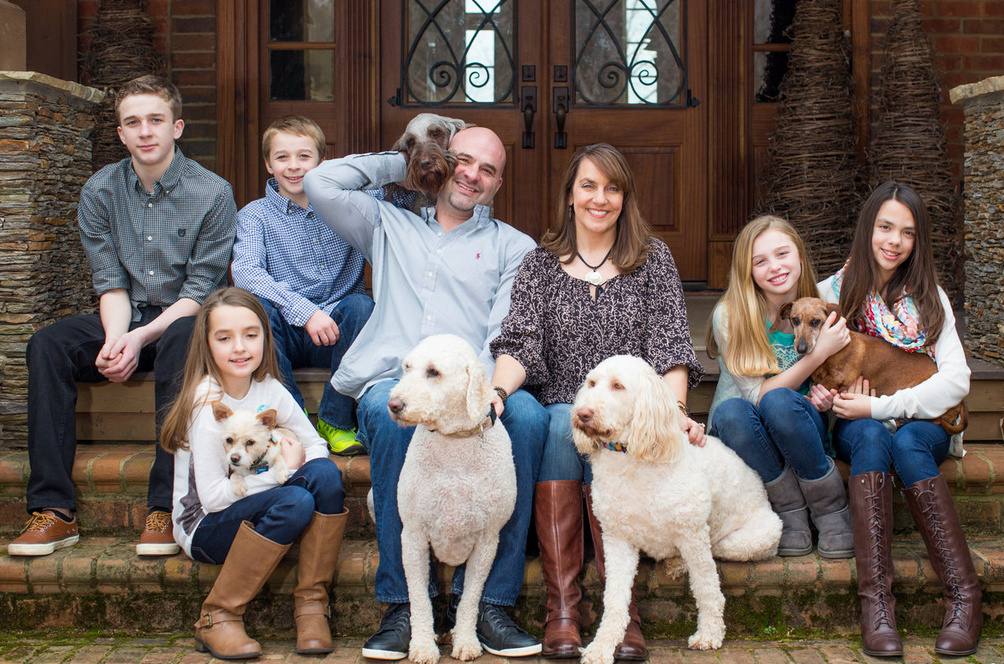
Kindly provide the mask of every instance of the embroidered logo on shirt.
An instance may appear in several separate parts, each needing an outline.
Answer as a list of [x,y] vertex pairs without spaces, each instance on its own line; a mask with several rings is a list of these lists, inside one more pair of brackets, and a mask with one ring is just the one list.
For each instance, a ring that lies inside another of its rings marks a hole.
[[184,228],[179,228],[177,232],[180,238],[181,237],[185,237],[186,233],[186,229]]

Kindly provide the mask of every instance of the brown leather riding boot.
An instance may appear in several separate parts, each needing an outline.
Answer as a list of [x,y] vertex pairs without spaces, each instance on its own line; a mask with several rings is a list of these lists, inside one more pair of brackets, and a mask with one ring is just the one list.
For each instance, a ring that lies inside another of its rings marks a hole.
[[955,507],[946,482],[942,475],[919,481],[903,491],[906,502],[925,543],[933,568],[944,585],[946,612],[942,628],[935,645],[935,652],[942,655],[960,657],[972,654],[978,649],[983,619],[981,608],[981,589]]
[[315,512],[312,520],[301,536],[297,572],[297,585],[294,591],[294,617],[297,635],[296,652],[300,654],[321,654],[331,652],[333,648],[328,619],[330,614],[328,590],[334,578],[348,513],[347,509],[340,514],[328,515]]
[[897,657],[903,654],[902,640],[895,626],[895,599],[892,593],[893,567],[891,556],[892,512],[892,477],[889,473],[871,472],[850,477],[848,483],[856,567],[858,580],[858,593],[861,599],[861,616],[860,620],[864,653],[876,657]]
[[[644,637],[641,630],[640,617],[638,613],[633,589],[632,598],[629,607],[629,614],[630,618],[624,639],[615,649],[615,659],[631,661],[646,661],[648,657],[648,652]],[[591,487],[587,484],[584,489],[590,530],[593,541],[597,571],[601,580],[605,584],[605,575],[602,536],[602,531],[598,520],[593,512],[591,496]]]
[[534,499],[534,519],[540,547],[540,558],[547,589],[547,613],[541,654],[546,658],[579,658],[581,645],[579,603],[582,594],[577,578],[583,563],[582,481],[547,481],[536,483]]
[[195,625],[195,649],[200,652],[208,651],[217,659],[245,659],[258,657],[261,653],[260,644],[246,635],[242,618],[246,605],[258,594],[290,545],[281,545],[258,534],[246,520],[240,527],[220,572],[208,596],[201,607],[200,618]]

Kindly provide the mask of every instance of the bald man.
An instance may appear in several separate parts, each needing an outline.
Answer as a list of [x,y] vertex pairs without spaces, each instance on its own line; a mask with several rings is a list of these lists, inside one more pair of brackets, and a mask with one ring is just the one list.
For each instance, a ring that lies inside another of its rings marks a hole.
[[[408,591],[401,559],[401,526],[397,503],[397,482],[414,429],[398,426],[387,410],[388,394],[400,379],[402,358],[424,337],[448,332],[463,337],[477,350],[489,376],[494,364],[489,347],[509,309],[511,283],[524,256],[536,245],[530,237],[490,216],[490,205],[501,184],[507,154],[497,134],[481,126],[457,132],[450,144],[458,159],[456,170],[437,197],[435,206],[423,209],[420,217],[364,192],[405,180],[406,154],[394,152],[359,155],[324,162],[305,176],[305,190],[316,213],[337,233],[362,253],[372,265],[375,309],[330,381],[337,391],[358,399],[358,439],[369,452],[380,558],[376,579],[376,599],[389,604],[378,631],[363,645],[363,656],[394,661],[407,657],[411,631]],[[518,494],[515,512],[501,532],[495,561],[483,590],[477,625],[478,638],[486,650],[503,658],[534,655],[541,651],[541,643],[518,627],[503,607],[513,606],[523,582],[526,538],[532,514],[532,496],[549,422],[547,413],[529,393],[521,390],[509,396],[501,418],[512,439]],[[454,574],[445,628],[449,630],[463,587],[463,567]]]

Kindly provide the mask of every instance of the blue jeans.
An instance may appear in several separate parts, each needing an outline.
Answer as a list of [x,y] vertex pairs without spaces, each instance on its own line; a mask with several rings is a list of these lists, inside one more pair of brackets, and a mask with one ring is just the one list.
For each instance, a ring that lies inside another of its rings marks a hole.
[[892,467],[906,489],[919,481],[938,476],[940,472],[938,466],[946,459],[950,441],[949,436],[940,425],[925,421],[910,421],[899,427],[895,433],[890,433],[882,422],[872,419],[844,420],[838,418],[834,430],[834,443],[838,457],[851,464],[851,476],[871,472],[888,472]]
[[827,434],[826,421],[803,395],[788,388],[777,388],[763,395],[757,405],[740,398],[730,399],[720,404],[715,411],[710,434],[719,438],[759,474],[765,484],[778,478],[784,470],[786,463],[792,467],[797,476],[805,480],[819,479],[829,471],[829,461],[825,449]]
[[[293,369],[303,367],[328,368],[333,374],[338,367],[343,356],[368,320],[374,307],[374,302],[368,295],[356,293],[347,296],[336,304],[330,315],[340,329],[337,343],[329,346],[315,345],[305,328],[291,325],[273,304],[259,297],[269,317],[282,381],[300,406],[304,408],[304,400],[292,374]],[[355,402],[351,397],[342,395],[328,382],[324,387],[317,418],[338,429],[349,430],[355,428]]]
[[[397,501],[398,480],[414,429],[402,427],[390,417],[387,405],[390,392],[398,380],[386,380],[371,386],[360,400],[358,411],[359,432],[357,438],[369,451],[371,481],[375,506],[377,540],[380,555],[375,584],[376,598],[382,602],[407,602],[409,598],[401,558],[401,524]],[[484,587],[482,599],[491,604],[512,606],[521,590],[524,573],[527,534],[532,517],[532,498],[539,471],[541,455],[548,428],[548,413],[529,393],[520,390],[509,396],[501,419],[511,437],[517,484],[517,500],[513,515],[501,531],[496,557]],[[452,592],[459,595],[463,587],[463,566],[454,573]],[[430,588],[430,595],[436,595],[434,580]]]
[[225,560],[238,531],[243,521],[250,521],[258,534],[281,545],[290,544],[298,538],[311,522],[314,512],[325,514],[341,514],[344,510],[344,493],[340,470],[329,458],[319,458],[308,462],[299,468],[283,485],[245,497],[219,512],[207,514],[197,527],[191,545],[192,558],[198,562],[222,564]]
[[587,457],[578,453],[572,440],[571,422],[572,404],[556,403],[546,406],[550,421],[548,433],[544,448],[538,481],[583,481],[588,484],[592,480],[591,469]]

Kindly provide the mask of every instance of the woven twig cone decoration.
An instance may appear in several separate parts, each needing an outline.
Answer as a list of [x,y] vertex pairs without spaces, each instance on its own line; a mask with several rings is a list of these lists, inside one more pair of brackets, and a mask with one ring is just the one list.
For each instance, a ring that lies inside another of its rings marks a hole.
[[869,184],[873,187],[887,180],[894,180],[912,185],[925,200],[932,223],[932,239],[941,283],[954,301],[961,295],[962,255],[958,223],[960,202],[948,159],[946,131],[941,118],[939,87],[931,44],[922,27],[919,0],[892,0],[893,17],[888,27],[881,75],[874,100],[875,118],[869,150]]
[[109,93],[96,114],[95,129],[93,135],[92,165],[95,171],[103,166],[127,157],[128,153],[117,136],[113,92],[119,85],[142,75],[159,73],[162,68],[162,59],[153,46],[154,27],[145,10],[146,0],[101,0],[99,10],[89,31],[91,40],[84,64],[84,70],[90,85],[104,89]]
[[839,268],[846,257],[859,202],[856,192],[858,169],[853,112],[853,85],[850,69],[850,50],[841,25],[842,13],[840,0],[802,0],[798,4],[792,27],[793,38],[788,70],[782,82],[776,128],[770,143],[762,199],[758,205],[757,214],[771,213],[787,218],[802,236],[819,275],[825,276]]

